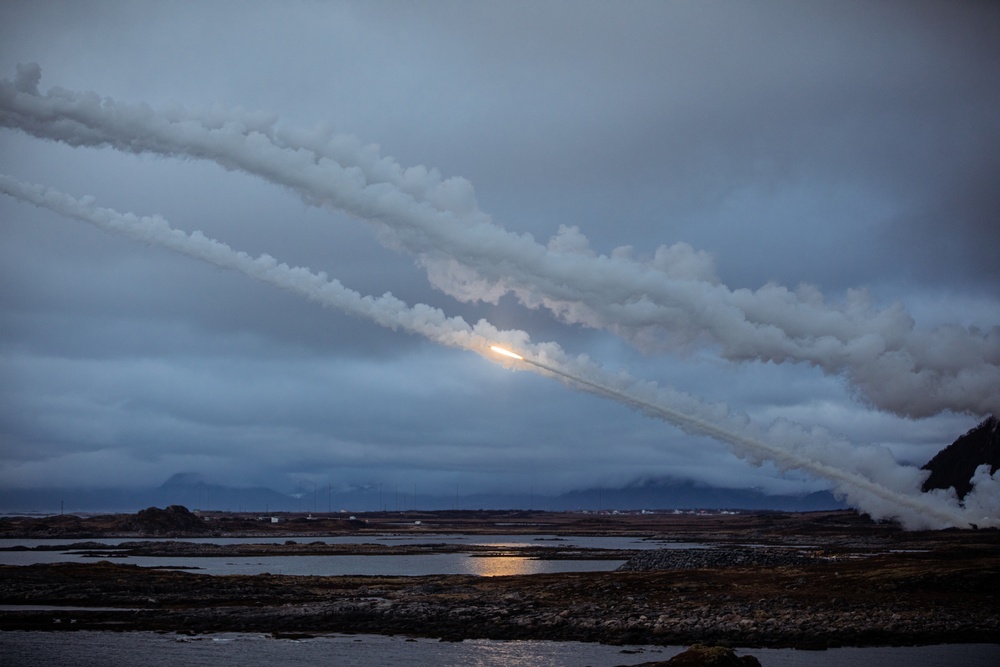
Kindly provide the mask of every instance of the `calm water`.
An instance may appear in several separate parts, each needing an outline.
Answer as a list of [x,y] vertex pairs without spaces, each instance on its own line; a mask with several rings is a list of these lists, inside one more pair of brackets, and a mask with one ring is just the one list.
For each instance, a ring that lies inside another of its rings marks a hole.
[[238,574],[251,575],[263,573],[294,575],[334,576],[349,575],[380,576],[417,576],[447,574],[467,574],[487,576],[567,572],[612,571],[625,561],[619,560],[538,560],[514,557],[476,557],[459,553],[400,556],[324,556],[226,557],[200,558],[192,557],[170,558],[146,557],[112,558],[91,558],[57,552],[0,552],[0,564],[17,565],[62,562],[96,562],[101,560],[150,567],[184,568],[199,574],[220,575]]
[[[338,667],[370,667],[374,665],[456,667],[607,667],[665,660],[683,651],[684,647],[618,647],[568,642],[472,640],[456,643],[367,635],[336,635],[304,640],[278,640],[255,634],[223,634],[193,637],[148,633],[73,632],[69,633],[26,632],[0,632],[0,665],[26,667],[41,665],[48,667],[122,667],[140,664],[151,667],[182,665],[212,667],[274,665],[334,665]],[[1000,645],[945,645],[941,646],[866,649],[844,648],[818,652],[768,649],[738,649],[738,655],[755,655],[764,667],[918,667],[996,667],[1000,662]]]
[[[133,557],[118,559],[83,557],[71,552],[45,551],[32,552],[0,551],[0,564],[15,565],[62,562],[92,562],[107,560],[145,566],[198,568],[192,571],[211,575],[268,573],[275,574],[335,576],[339,575],[412,576],[447,574],[502,575],[615,570],[624,560],[536,560],[512,557],[488,558],[459,553],[400,556],[300,556],[199,558],[195,557]],[[630,537],[615,537],[528,535],[495,535],[481,536],[446,534],[419,535],[343,536],[320,538],[197,538],[178,541],[198,543],[241,544],[282,543],[289,539],[302,543],[317,541],[332,544],[352,544],[367,543],[397,545],[439,543],[503,547],[534,546],[570,548],[642,549],[665,548],[700,548],[704,545],[689,543],[667,543]],[[67,544],[85,540],[28,540],[0,539],[0,547],[23,546],[31,547],[49,544]],[[92,540],[109,545],[138,540],[130,537]]]

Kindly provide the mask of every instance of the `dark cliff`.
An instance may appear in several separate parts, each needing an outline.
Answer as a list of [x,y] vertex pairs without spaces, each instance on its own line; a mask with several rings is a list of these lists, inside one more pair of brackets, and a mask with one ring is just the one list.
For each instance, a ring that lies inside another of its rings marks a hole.
[[955,488],[959,497],[963,498],[972,488],[971,479],[977,467],[988,463],[994,473],[1000,465],[1000,424],[995,416],[991,416],[959,438],[932,458],[922,469],[927,470],[931,473],[923,485],[923,490]]

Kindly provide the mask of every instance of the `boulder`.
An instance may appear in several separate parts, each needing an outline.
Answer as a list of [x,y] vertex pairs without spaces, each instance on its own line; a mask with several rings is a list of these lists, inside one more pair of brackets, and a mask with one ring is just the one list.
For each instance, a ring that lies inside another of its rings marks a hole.
[[729,647],[694,645],[687,650],[666,661],[662,661],[643,663],[634,667],[761,667],[760,662],[754,656],[736,656],[735,651]]

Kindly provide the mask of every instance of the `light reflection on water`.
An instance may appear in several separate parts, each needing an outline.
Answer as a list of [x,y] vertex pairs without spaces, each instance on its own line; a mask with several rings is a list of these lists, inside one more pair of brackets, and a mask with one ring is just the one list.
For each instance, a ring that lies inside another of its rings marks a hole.
[[38,563],[72,562],[91,563],[106,560],[117,563],[176,569],[188,569],[199,574],[220,575],[253,575],[263,573],[306,576],[333,576],[350,575],[373,576],[416,576],[462,574],[485,575],[599,571],[612,571],[625,561],[619,560],[537,560],[515,557],[478,557],[463,553],[451,553],[416,555],[351,555],[220,557],[149,557],[141,556],[122,558],[83,557],[73,553],[53,552],[14,551],[0,553],[0,565],[28,565]]
[[[40,563],[75,562],[90,563],[106,560],[148,567],[181,568],[203,574],[220,575],[240,574],[251,575],[267,572],[274,574],[328,576],[351,575],[384,576],[412,576],[462,574],[492,576],[566,572],[611,571],[621,565],[624,560],[539,560],[515,556],[503,557],[475,556],[465,553],[434,553],[418,555],[318,555],[230,557],[158,557],[136,556],[122,558],[103,556],[85,557],[73,552],[53,551],[0,551],[0,565],[26,565]],[[472,535],[428,534],[417,536],[335,536],[324,538],[296,538],[299,543],[318,541],[333,544],[379,543],[384,544],[416,544],[439,543],[495,547],[499,552],[512,547],[556,546],[562,548],[648,549],[659,545],[634,537],[567,536],[558,538],[542,535]],[[242,544],[282,543],[288,538],[279,539],[253,538],[196,538],[178,541],[197,543]],[[0,539],[0,547],[22,546],[31,547],[49,544],[63,545],[90,540],[26,540]],[[128,538],[112,538],[91,540],[111,546],[130,541],[141,541]],[[674,548],[697,548],[702,545],[675,543]]]
[[503,576],[514,575],[535,574],[541,571],[538,560],[521,557],[469,557],[473,570],[472,574],[483,576]]

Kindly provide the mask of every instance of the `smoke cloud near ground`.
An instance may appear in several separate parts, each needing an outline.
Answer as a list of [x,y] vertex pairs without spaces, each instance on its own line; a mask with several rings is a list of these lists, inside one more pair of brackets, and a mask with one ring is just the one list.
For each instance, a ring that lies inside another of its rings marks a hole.
[[1000,325],[985,330],[952,325],[922,330],[900,302],[880,309],[863,289],[849,291],[839,302],[829,302],[816,287],[769,284],[755,290],[730,288],[718,280],[711,257],[683,243],[658,247],[647,260],[624,247],[605,255],[595,252],[580,229],[567,224],[546,244],[501,228],[479,209],[471,183],[422,166],[405,168],[373,147],[325,128],[310,130],[283,126],[273,115],[220,109],[198,112],[176,106],[162,110],[57,88],[41,95],[39,65],[19,65],[15,79],[0,81],[0,125],[73,146],[109,146],[121,151],[211,160],[227,169],[244,171],[295,191],[308,204],[341,210],[372,223],[382,244],[415,255],[434,286],[460,301],[494,303],[508,293],[530,308],[545,308],[564,322],[613,331],[649,353],[709,347],[728,360],[803,363],[847,379],[860,398],[885,411],[909,417],[924,417],[950,411],[983,416],[1000,410]]
[[[387,327],[417,334],[444,345],[471,350],[492,360],[556,377],[572,387],[611,399],[668,422],[689,433],[711,437],[729,444],[738,455],[758,463],[768,459],[784,470],[799,469],[831,481],[850,504],[877,519],[892,518],[912,529],[1000,525],[1000,480],[982,468],[976,472],[974,489],[961,505],[953,492],[918,492],[925,474],[915,468],[898,465],[884,447],[855,447],[826,433],[783,421],[764,428],[730,412],[722,405],[711,405],[682,392],[607,371],[586,357],[570,357],[555,342],[532,343],[524,331],[500,331],[484,320],[473,325],[423,304],[410,306],[389,294],[378,297],[363,296],[323,274],[301,267],[290,267],[265,254],[255,258],[197,232],[188,234],[173,228],[161,216],[142,217],[95,206],[93,199],[77,199],[47,187],[27,184],[0,174],[0,192],[143,243],[153,244],[245,275]],[[528,356],[521,360],[493,356],[489,346],[499,341]]]

